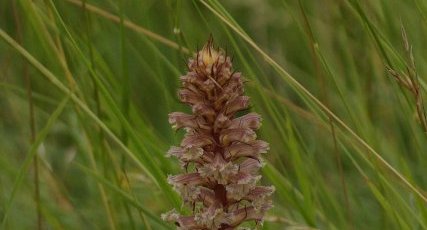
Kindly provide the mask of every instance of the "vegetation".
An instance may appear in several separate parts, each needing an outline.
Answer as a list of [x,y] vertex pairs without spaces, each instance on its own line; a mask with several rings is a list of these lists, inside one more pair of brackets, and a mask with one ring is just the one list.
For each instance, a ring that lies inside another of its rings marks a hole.
[[[420,0],[403,1],[395,0],[328,0],[324,1],[284,0],[252,1],[184,0],[116,0],[17,0],[0,2],[0,229],[176,229],[173,225],[162,220],[159,215],[174,208],[181,213],[190,213],[179,196],[167,182],[167,176],[183,172],[177,159],[165,157],[169,147],[180,143],[185,131],[173,131],[168,122],[168,114],[174,111],[190,113],[190,109],[178,100],[179,77],[187,73],[186,60],[201,48],[211,34],[218,45],[235,58],[232,66],[246,78],[245,92],[251,99],[251,110],[263,116],[262,127],[256,132],[259,138],[270,143],[269,153],[263,155],[266,163],[262,170],[261,184],[274,185],[273,208],[267,212],[262,229],[427,229],[427,123],[425,108],[427,61],[427,3]],[[256,222],[248,222],[246,227],[255,227]]]

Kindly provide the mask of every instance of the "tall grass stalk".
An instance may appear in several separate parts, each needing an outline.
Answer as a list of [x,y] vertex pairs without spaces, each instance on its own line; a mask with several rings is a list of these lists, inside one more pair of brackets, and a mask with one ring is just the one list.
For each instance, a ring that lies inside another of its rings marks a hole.
[[[426,70],[427,4],[422,1],[302,0],[242,1],[193,0],[189,1],[154,1],[48,0],[40,1],[0,1],[0,153],[0,216],[2,229],[77,229],[82,228],[105,229],[175,229],[174,225],[161,220],[160,215],[173,208],[183,215],[190,215],[193,210],[183,205],[178,195],[167,182],[167,177],[182,172],[176,160],[164,157],[169,147],[178,145],[185,133],[169,129],[168,114],[174,111],[190,112],[179,100],[176,91],[180,86],[179,77],[187,73],[185,63],[202,45],[210,33],[233,60],[233,67],[245,77],[246,94],[251,98],[250,110],[258,112],[263,118],[263,125],[256,135],[270,143],[270,152],[264,156],[267,163],[262,170],[262,184],[275,186],[276,190],[272,196],[274,207],[265,214],[263,229],[427,229],[426,182],[427,153],[425,120]],[[256,227],[252,221],[246,227]]]

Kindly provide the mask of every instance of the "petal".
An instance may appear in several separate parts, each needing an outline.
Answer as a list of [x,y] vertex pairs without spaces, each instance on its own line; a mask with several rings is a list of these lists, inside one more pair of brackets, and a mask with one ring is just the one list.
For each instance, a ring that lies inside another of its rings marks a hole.
[[204,92],[203,88],[207,87],[206,86],[205,84],[199,83],[201,81],[196,81],[193,83],[183,83],[183,88],[187,89],[191,92],[192,92],[196,95],[200,95],[201,98],[202,96]]
[[214,109],[210,106],[206,104],[202,103],[198,104],[197,104],[192,107],[192,111],[194,114],[202,116],[206,118],[208,122],[209,121],[213,121],[215,119],[216,113]]
[[202,148],[198,147],[193,147],[189,148],[186,148],[186,152],[184,152],[184,153],[180,159],[183,161],[187,162],[188,161],[195,161],[199,160],[201,156],[202,156],[204,152]]
[[248,108],[249,104],[249,97],[247,96],[240,96],[229,102],[224,107],[225,114],[233,114],[238,111]]
[[187,75],[180,78],[182,82],[184,87],[189,89],[195,92],[203,92],[207,94],[208,98],[209,99],[213,99],[213,95],[212,92],[215,87],[215,84],[211,81],[205,81],[200,78],[198,73],[194,72],[189,72]]
[[251,190],[244,198],[244,199],[249,200],[255,200],[260,198],[261,197],[267,197],[272,195],[273,192],[274,194],[275,188],[274,186],[257,186]]
[[179,90],[178,95],[181,102],[182,100],[182,102],[194,105],[195,104],[201,103],[203,102],[203,98],[199,95],[194,92],[184,88],[184,89]]
[[256,148],[259,153],[266,153],[269,149],[269,143],[266,142],[261,140],[255,140],[257,141],[252,141],[254,142],[249,143],[252,147]]
[[250,158],[248,158],[239,164],[239,172],[241,172],[251,174],[253,175],[257,173],[259,169],[263,166],[263,163],[261,161]]
[[202,147],[208,145],[213,144],[212,138],[204,134],[194,133],[190,134],[187,134],[182,141],[181,144],[182,147]]
[[263,197],[259,197],[256,199],[252,200],[251,204],[254,208],[257,211],[264,212],[272,207],[273,207],[271,199],[268,198],[270,197],[264,196]]
[[174,176],[170,176],[168,177],[168,181],[178,193],[182,196],[185,203],[192,203],[199,200],[200,194],[201,194],[200,185],[206,184],[206,180],[203,178],[197,173],[189,173],[187,174],[182,174]]
[[254,186],[260,180],[262,176],[260,175],[256,176],[251,174],[240,172],[236,174],[236,175],[233,179],[234,183],[239,184],[251,184]]
[[205,165],[199,168],[200,175],[203,177],[207,177],[213,179],[219,184],[227,184],[230,180],[232,178],[236,176],[239,167],[231,162],[219,161],[218,159],[223,157],[219,156],[221,157],[216,157],[214,162]]
[[223,145],[226,146],[230,144],[231,142],[236,141],[242,142],[244,143],[248,143],[256,139],[256,134],[253,130],[246,128],[238,128],[236,129],[227,129],[222,131],[220,136],[220,140]]
[[229,225],[230,221],[229,217],[229,214],[224,212],[224,210],[220,207],[211,206],[204,212],[195,215],[195,220],[199,225],[203,225],[204,226],[208,229],[218,229],[223,225]]
[[227,199],[232,200],[238,201],[242,199],[248,195],[250,191],[254,189],[256,186],[257,181],[262,177],[260,176],[253,176],[249,174],[239,173],[233,178],[233,183],[228,184],[226,187],[227,195]]
[[247,114],[238,118],[233,119],[229,128],[233,129],[238,128],[249,128],[254,130],[258,129],[261,125],[261,116],[255,113],[250,113],[248,114]]
[[174,156],[184,162],[195,162],[200,160],[204,152],[202,148],[198,147],[180,147],[172,146],[169,150],[167,154],[167,156]]
[[269,147],[268,143],[260,140],[256,140],[249,143],[233,143],[229,146],[225,148],[224,154],[227,159],[229,158],[236,159],[242,157],[258,158],[260,153],[265,153],[268,151]]
[[205,179],[202,177],[201,177],[199,173],[185,173],[187,174],[182,174],[171,176],[168,177],[168,181],[171,185],[176,186],[191,186],[200,185],[204,183],[205,183]]
[[234,200],[238,201],[245,197],[250,191],[253,187],[252,185],[244,184],[231,184],[226,186],[227,195],[227,199],[230,200]]
[[201,229],[204,227],[196,223],[194,216],[181,216],[181,215],[177,213],[175,209],[174,209],[170,211],[161,215],[161,218],[165,221],[170,222],[174,222],[178,227],[178,229],[188,230],[193,229]]
[[190,115],[180,112],[174,112],[169,114],[169,122],[172,126],[175,129],[179,129],[183,127],[195,128],[199,127],[198,126],[196,122],[196,118],[194,115]]
[[196,230],[203,229],[203,226],[199,225],[195,220],[194,216],[185,216],[187,217],[181,216],[175,224],[178,225],[179,229],[186,230]]
[[243,222],[244,221],[253,220],[258,221],[262,221],[265,213],[271,206],[271,204],[267,204],[260,209],[256,209],[252,206],[241,208],[233,212],[229,217],[231,220],[231,226],[236,226]]

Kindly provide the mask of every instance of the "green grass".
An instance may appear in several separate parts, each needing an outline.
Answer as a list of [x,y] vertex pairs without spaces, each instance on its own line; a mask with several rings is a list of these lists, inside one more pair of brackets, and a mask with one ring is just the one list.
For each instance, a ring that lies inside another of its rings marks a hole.
[[273,209],[268,212],[263,229],[427,229],[427,138],[420,121],[414,96],[387,72],[387,66],[403,75],[411,65],[401,32],[403,26],[412,49],[422,100],[426,97],[427,5],[424,1],[377,0],[313,1],[293,0],[245,1],[191,0],[137,1],[63,0],[18,0],[0,2],[0,229],[175,229],[160,219],[160,214],[173,208],[181,209],[181,200],[166,181],[167,175],[181,171],[176,160],[164,157],[168,148],[179,143],[183,133],[173,131],[168,123],[168,112],[190,110],[177,100],[178,78],[186,72],[185,62],[212,34],[216,43],[234,57],[234,65],[247,79],[246,92],[251,98],[251,109],[263,115],[263,125],[258,133],[260,138],[269,142],[272,149],[265,156],[267,164],[263,171],[263,184],[272,184],[276,187]]

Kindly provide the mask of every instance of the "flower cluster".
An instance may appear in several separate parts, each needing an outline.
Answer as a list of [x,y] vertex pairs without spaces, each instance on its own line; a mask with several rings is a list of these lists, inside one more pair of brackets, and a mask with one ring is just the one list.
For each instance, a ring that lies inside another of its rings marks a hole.
[[269,198],[275,187],[256,186],[261,177],[258,171],[263,165],[260,155],[267,152],[269,148],[268,143],[258,140],[255,131],[261,126],[261,117],[255,113],[250,113],[236,118],[236,113],[247,109],[249,105],[249,97],[243,95],[244,91],[242,77],[240,73],[232,71],[231,59],[222,50],[214,48],[211,38],[206,45],[189,60],[188,65],[189,71],[186,75],[181,77],[182,87],[179,91],[179,100],[191,106],[192,114],[177,112],[169,114],[169,121],[174,129],[186,129],[186,134],[179,147],[173,147],[168,151],[168,155],[179,159],[186,173],[168,177],[169,182],[181,195],[185,203],[193,209],[193,214],[189,216],[180,215],[174,210],[162,215],[163,220],[174,222],[181,229],[213,229],[217,230],[234,229],[243,222],[251,220],[261,223],[265,213],[272,205]]

